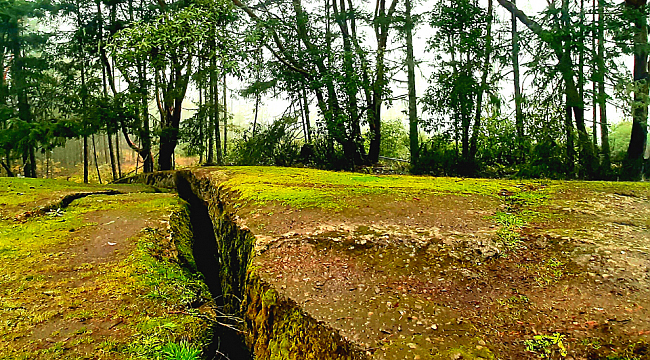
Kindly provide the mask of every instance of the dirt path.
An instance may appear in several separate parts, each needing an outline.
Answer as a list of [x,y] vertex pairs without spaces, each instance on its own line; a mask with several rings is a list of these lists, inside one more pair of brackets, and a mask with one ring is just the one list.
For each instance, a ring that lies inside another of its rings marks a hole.
[[135,273],[156,270],[141,263],[140,247],[152,241],[163,242],[169,235],[169,218],[177,201],[173,195],[131,193],[120,195],[93,195],[74,201],[68,208],[44,215],[27,218],[22,221],[4,220],[0,225],[0,256],[5,265],[0,272],[0,352],[0,358],[23,359],[85,358],[92,359],[114,359],[129,358],[139,351],[146,353],[146,346],[137,347],[137,338],[148,321],[165,314],[165,305],[146,292],[150,290]]

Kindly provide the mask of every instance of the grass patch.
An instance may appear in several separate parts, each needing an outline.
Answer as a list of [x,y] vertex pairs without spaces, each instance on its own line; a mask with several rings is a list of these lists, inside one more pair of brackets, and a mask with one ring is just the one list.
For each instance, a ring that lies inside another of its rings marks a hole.
[[258,205],[262,205],[273,202],[298,208],[323,208],[338,211],[352,206],[352,199],[367,195],[390,195],[400,198],[422,194],[452,194],[464,196],[477,195],[496,197],[501,190],[517,193],[521,191],[519,185],[522,181],[449,178],[438,178],[415,176],[391,175],[376,175],[303,169],[267,167],[229,167],[212,173],[213,177],[225,187],[237,192],[242,200]]
[[[113,196],[98,195],[76,200],[67,208],[54,214],[27,218],[24,222],[0,220],[0,298],[0,359],[130,358],[135,359],[194,359],[187,354],[197,354],[210,339],[209,326],[205,320],[189,315],[197,311],[189,308],[189,304],[209,300],[209,292],[199,276],[185,269],[178,258],[177,242],[191,243],[191,239],[179,239],[192,235],[185,220],[188,211],[181,200],[169,194],[131,193]],[[120,240],[132,243],[130,254],[122,254],[113,260],[73,262],[87,236],[102,236],[96,231],[97,224],[87,220],[94,214],[105,214],[110,211],[125,216],[138,216],[158,222],[172,212],[177,215],[171,217],[173,234],[165,229],[145,229],[133,238]],[[27,179],[1,179],[3,184],[12,184],[11,191],[4,191],[2,201],[20,203],[6,198],[24,195],[9,195],[14,191],[43,187],[41,194],[63,190],[73,192],[98,189],[93,187],[64,182]],[[94,328],[97,324],[104,324],[101,332]],[[78,324],[67,330],[70,324]]]
[[522,241],[520,230],[524,227],[526,223],[519,215],[505,212],[497,212],[492,219],[501,227],[496,231],[497,241],[508,248],[516,248]]
[[566,336],[559,333],[555,333],[552,335],[537,335],[530,339],[524,342],[527,351],[537,354],[540,358],[544,359],[557,358],[558,356],[565,357],[567,356],[567,351],[563,341]]

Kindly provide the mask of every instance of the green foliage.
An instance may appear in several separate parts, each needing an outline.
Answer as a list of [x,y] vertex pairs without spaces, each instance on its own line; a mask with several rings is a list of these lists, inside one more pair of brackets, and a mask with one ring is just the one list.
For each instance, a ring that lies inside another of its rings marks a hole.
[[426,142],[421,145],[418,162],[411,167],[411,172],[418,175],[425,174],[437,176],[449,176],[457,173],[459,161],[458,156],[458,152],[453,145],[445,135],[434,135]]
[[[409,141],[407,131],[401,119],[396,118],[394,119],[387,119],[382,121],[381,134],[382,140],[380,146],[380,155],[386,157],[406,159],[409,157]],[[367,135],[366,138],[366,145],[369,146],[370,142]]]
[[650,347],[645,339],[632,344],[631,344],[624,349],[609,355],[604,359],[609,360],[639,360],[647,358],[648,354],[650,354]]
[[192,345],[185,341],[181,341],[180,343],[176,343],[170,342],[165,345],[162,350],[163,356],[163,360],[200,360],[201,350],[196,348]]
[[288,166],[295,164],[298,160],[300,155],[299,144],[297,141],[298,125],[298,121],[294,118],[286,117],[275,121],[269,125],[260,124],[257,132],[250,137],[245,136],[238,140],[230,155],[233,163],[237,165],[265,165]]
[[528,162],[522,165],[518,175],[525,178],[543,178],[560,179],[566,176],[566,168],[564,152],[567,151],[557,142],[549,137],[538,143],[534,146]]
[[630,136],[632,129],[632,121],[623,121],[612,126],[609,136],[611,151],[611,155],[612,161],[620,162],[623,161],[627,154],[627,150],[629,145],[630,140]]
[[517,247],[521,241],[520,229],[526,224],[521,217],[515,214],[502,212],[497,212],[494,217],[495,221],[501,226],[497,231],[497,240],[509,248]]
[[552,335],[536,335],[531,339],[524,342],[526,350],[537,354],[541,359],[549,359],[556,355],[566,357],[567,351],[563,341],[566,336],[559,333],[555,333]]

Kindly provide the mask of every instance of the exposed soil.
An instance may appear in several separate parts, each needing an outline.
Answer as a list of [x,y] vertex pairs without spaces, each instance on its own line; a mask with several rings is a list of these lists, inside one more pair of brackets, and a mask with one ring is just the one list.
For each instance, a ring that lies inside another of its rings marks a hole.
[[[239,226],[256,235],[254,272],[318,321],[334,329],[375,359],[628,359],[650,359],[647,343],[650,329],[650,187],[642,184],[481,181],[486,188],[471,192],[474,182],[459,179],[385,178],[320,172],[311,180],[309,171],[271,170],[265,179],[263,169],[225,171],[206,168],[195,171],[197,177],[211,180],[227,202],[210,205],[225,206]],[[91,197],[72,205],[89,206],[80,225],[70,226],[65,237],[49,247],[31,252],[38,261],[30,261],[30,254],[13,254],[14,249],[0,247],[0,255],[21,260],[7,263],[8,275],[0,279],[3,288],[9,289],[0,298],[2,314],[0,345],[13,349],[11,354],[29,354],[25,358],[87,357],[122,358],[118,352],[108,351],[134,334],[128,323],[133,312],[149,315],[141,291],[126,284],[108,286],[113,274],[121,272],[120,263],[134,251],[134,240],[146,229],[167,229],[168,215],[164,209],[137,206],[159,195],[124,199],[109,207],[92,208],[95,201],[110,201],[108,196]],[[15,203],[10,218],[34,205]],[[285,199],[270,202],[264,192],[270,188]],[[235,177],[243,175],[254,182],[239,188]],[[11,223],[35,221],[25,217]],[[436,191],[425,190],[429,180]],[[243,269],[226,269],[240,273]]]
[[[529,202],[510,198],[509,191],[492,195],[419,195],[413,196],[371,195],[354,199],[353,206],[339,211],[317,208],[295,208],[281,204],[249,205],[235,209],[240,223],[257,235],[255,264],[260,275],[281,293],[299,303],[311,316],[328,324],[378,359],[508,359],[563,358],[560,345],[552,343],[536,348],[535,337],[559,335],[567,352],[566,359],[650,358],[643,343],[650,334],[650,272],[650,206],[647,187],[631,193],[614,184],[596,188],[580,183],[554,183],[552,191],[536,185],[521,185],[525,192],[546,191],[551,197]],[[513,213],[525,220],[525,227],[516,231],[522,242],[511,248],[498,243],[498,226],[494,217],[497,212]]]
[[[38,250],[44,260],[30,264],[28,269],[19,269],[22,259],[13,264],[16,268],[2,285],[8,291],[0,296],[0,301],[8,326],[9,333],[2,333],[2,339],[9,342],[9,347],[4,349],[5,354],[9,353],[11,358],[47,359],[58,358],[124,358],[121,354],[109,352],[111,345],[126,341],[132,333],[127,326],[131,312],[146,312],[147,302],[141,298],[141,290],[133,288],[131,284],[121,284],[116,292],[112,294],[111,274],[121,272],[119,264],[134,251],[135,241],[144,229],[158,229],[166,233],[169,216],[169,208],[147,209],[137,205],[172,195],[166,194],[152,194],[133,198],[128,195],[106,196],[92,196],[73,202],[70,206],[93,207],[93,203],[110,202],[114,204],[113,208],[84,211],[81,229],[71,226],[67,235],[53,246],[48,246]],[[7,304],[17,304],[13,308]]]

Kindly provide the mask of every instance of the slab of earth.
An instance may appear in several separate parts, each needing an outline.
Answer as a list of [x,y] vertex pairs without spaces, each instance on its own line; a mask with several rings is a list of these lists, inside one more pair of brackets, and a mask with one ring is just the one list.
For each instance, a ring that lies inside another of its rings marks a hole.
[[[196,276],[182,269],[177,260],[177,251],[172,235],[173,230],[187,222],[185,205],[175,195],[156,193],[150,188],[141,186],[87,186],[61,181],[0,178],[0,200],[3,217],[0,223],[0,359],[95,359],[158,358],[167,350],[185,346],[189,351],[200,352],[209,324],[204,320],[188,315],[188,304],[202,294],[209,296],[205,287]],[[63,197],[77,194],[85,195],[65,207],[40,214],[38,209],[60,201]],[[87,195],[117,189],[121,194],[109,195]]]
[[284,169],[259,167],[237,168],[195,168],[195,175],[221,187],[240,226],[250,229],[257,236],[254,270],[282,294],[296,301],[306,312],[335,329],[377,359],[531,359],[540,358],[593,359],[649,359],[650,350],[646,345],[650,331],[650,202],[650,183],[626,183],[493,180],[396,176],[380,176],[301,169]]

